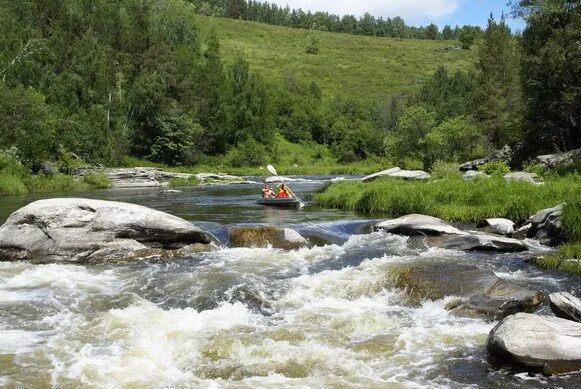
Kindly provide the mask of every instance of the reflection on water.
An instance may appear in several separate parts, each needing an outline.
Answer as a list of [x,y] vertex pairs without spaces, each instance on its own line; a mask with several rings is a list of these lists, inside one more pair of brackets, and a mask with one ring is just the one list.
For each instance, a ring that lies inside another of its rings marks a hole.
[[[90,193],[83,196],[138,203],[175,214],[223,234],[229,224],[260,223],[293,226],[306,235],[319,237],[329,244],[287,252],[274,249],[225,248],[216,252],[196,254],[183,260],[84,265],[60,264],[0,263],[0,386],[31,387],[120,387],[208,387],[537,387],[541,385],[580,387],[580,376],[550,378],[493,368],[488,363],[484,344],[493,322],[451,315],[444,309],[447,299],[410,306],[403,291],[394,288],[390,275],[391,266],[419,258],[468,263],[493,270],[500,276],[543,291],[570,290],[581,292],[578,278],[559,273],[545,273],[523,262],[523,257],[515,254],[472,254],[436,249],[425,251],[407,245],[407,238],[379,232],[362,235],[352,235],[368,220],[354,213],[315,208],[281,210],[257,206],[253,202],[260,191],[258,186],[188,188],[177,194],[160,193],[156,190],[113,190]],[[28,198],[8,198],[0,207],[3,217],[32,199]],[[321,182],[302,182],[291,186],[301,197],[321,186]]]

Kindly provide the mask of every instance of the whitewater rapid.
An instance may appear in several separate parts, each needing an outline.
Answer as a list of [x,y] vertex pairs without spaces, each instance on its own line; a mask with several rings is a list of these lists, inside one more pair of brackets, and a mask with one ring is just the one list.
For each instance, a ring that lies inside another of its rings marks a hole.
[[[132,263],[85,265],[62,264],[0,263],[0,385],[49,387],[375,387],[447,387],[486,386],[506,373],[491,372],[486,361],[485,340],[494,323],[480,319],[459,317],[444,310],[447,299],[414,305],[408,303],[404,292],[393,287],[389,266],[423,257],[438,260],[466,261],[465,253],[435,249],[422,252],[407,246],[407,238],[379,232],[365,235],[352,235],[345,242],[287,252],[274,249],[225,248],[212,253],[201,253],[184,260],[168,262],[157,260]],[[539,384],[541,378],[511,375],[512,384]],[[506,270],[498,275],[515,278],[523,277],[521,270]],[[552,283],[553,278],[541,279],[535,282]]]

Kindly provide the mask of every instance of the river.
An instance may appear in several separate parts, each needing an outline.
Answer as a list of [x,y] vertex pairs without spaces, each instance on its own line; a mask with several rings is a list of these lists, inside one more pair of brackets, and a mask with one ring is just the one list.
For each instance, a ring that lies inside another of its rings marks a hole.
[[[169,261],[162,260],[85,265],[49,263],[0,262],[0,386],[15,387],[254,387],[350,387],[373,388],[398,387],[534,387],[543,386],[581,387],[581,375],[545,377],[490,365],[485,347],[487,336],[495,322],[457,316],[445,310],[446,299],[414,305],[407,302],[405,292],[392,287],[389,275],[390,266],[422,257],[442,261],[462,262],[493,270],[498,276],[538,290],[551,291],[564,290],[581,294],[579,277],[557,272],[542,271],[522,260],[547,249],[532,243],[531,252],[520,254],[467,253],[440,249],[419,250],[406,244],[407,238],[380,232],[358,235],[359,228],[371,219],[353,212],[317,208],[309,204],[301,209],[270,209],[253,204],[261,188],[257,185],[182,188],[181,193],[162,193],[156,189],[115,189],[74,195],[109,200],[132,202],[180,216],[215,234],[226,246],[217,251]],[[228,248],[227,226],[262,223],[291,227],[319,242],[319,246],[287,252],[274,249]],[[306,177],[304,181],[290,183],[297,195],[308,198],[329,177]],[[15,210],[35,199],[31,197],[6,197],[0,199],[0,224]]]

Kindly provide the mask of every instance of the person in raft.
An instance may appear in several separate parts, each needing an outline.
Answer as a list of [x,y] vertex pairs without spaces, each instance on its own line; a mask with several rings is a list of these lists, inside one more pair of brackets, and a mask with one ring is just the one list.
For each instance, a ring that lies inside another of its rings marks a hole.
[[264,188],[262,190],[262,198],[270,198],[275,197],[275,195],[272,189],[269,185],[265,183],[264,186]]
[[290,192],[287,188],[284,183],[282,184],[280,184],[277,189],[278,189],[276,196],[278,198],[290,198],[291,196]]

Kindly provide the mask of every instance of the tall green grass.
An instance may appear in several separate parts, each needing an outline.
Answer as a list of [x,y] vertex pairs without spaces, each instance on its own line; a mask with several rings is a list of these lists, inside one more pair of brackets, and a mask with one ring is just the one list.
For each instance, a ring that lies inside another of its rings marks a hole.
[[4,173],[0,172],[0,196],[22,195],[28,193],[28,190],[22,180],[19,176],[8,173]]
[[450,221],[472,222],[491,217],[501,217],[510,219],[518,223],[523,222],[538,210],[576,199],[581,197],[581,181],[579,175],[571,175],[566,177],[549,179],[543,186],[535,186],[525,182],[507,182],[500,178],[480,179],[468,181],[453,177],[432,181],[405,181],[397,179],[381,179],[370,183],[356,182],[341,182],[331,185],[323,192],[315,195],[315,201],[324,206],[354,210],[371,214],[381,214],[391,216],[399,216],[412,213],[426,214]]

